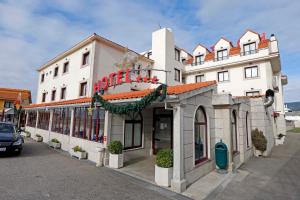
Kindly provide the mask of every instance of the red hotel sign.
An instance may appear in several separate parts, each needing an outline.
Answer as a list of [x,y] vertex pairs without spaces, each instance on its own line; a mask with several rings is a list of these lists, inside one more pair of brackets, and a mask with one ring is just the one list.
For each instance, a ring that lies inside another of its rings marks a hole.
[[110,87],[123,84],[124,83],[130,83],[135,82],[140,83],[144,82],[145,83],[151,83],[155,84],[158,83],[158,80],[156,76],[155,76],[151,78],[149,76],[145,76],[137,75],[134,77],[132,77],[132,76],[136,70],[130,69],[128,68],[125,70],[122,69],[115,73],[115,72],[109,74],[109,76],[105,76],[100,80],[97,81],[94,85],[94,92],[96,92],[102,90],[106,90]]

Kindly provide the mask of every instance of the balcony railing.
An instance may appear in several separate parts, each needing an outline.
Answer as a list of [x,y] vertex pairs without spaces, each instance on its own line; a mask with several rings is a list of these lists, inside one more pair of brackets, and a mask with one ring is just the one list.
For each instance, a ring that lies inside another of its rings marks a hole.
[[194,66],[200,65],[204,64],[204,61],[199,61],[201,62],[195,62],[190,65]]
[[254,49],[256,50],[244,51],[243,53],[242,51],[240,55],[243,56],[249,55],[252,54],[258,53],[258,49]]
[[214,61],[219,61],[226,60],[230,57],[228,56],[222,56],[224,57],[220,57],[214,58]]

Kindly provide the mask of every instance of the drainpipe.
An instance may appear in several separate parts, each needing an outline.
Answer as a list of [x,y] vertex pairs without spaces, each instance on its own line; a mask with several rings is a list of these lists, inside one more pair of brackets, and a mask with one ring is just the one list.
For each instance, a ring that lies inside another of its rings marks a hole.
[[265,107],[270,107],[274,102],[274,91],[270,89],[269,88],[266,92],[266,98],[267,100],[264,104]]

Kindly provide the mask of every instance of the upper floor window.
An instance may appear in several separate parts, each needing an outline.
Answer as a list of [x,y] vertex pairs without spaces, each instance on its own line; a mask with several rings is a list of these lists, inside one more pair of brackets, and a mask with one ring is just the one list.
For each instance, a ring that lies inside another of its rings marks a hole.
[[252,67],[249,67],[245,68],[245,78],[253,78],[258,77],[258,67],[256,66]]
[[246,96],[259,96],[260,94],[260,92],[258,91],[248,91],[250,92],[246,92]]
[[65,62],[67,63],[64,63],[63,69],[63,73],[64,73],[68,72],[69,66],[69,62]]
[[179,81],[180,83],[180,76],[181,74],[180,70],[175,68],[175,81]]
[[4,106],[4,108],[13,108],[14,104],[13,106],[13,102],[7,101],[5,101]]
[[205,81],[205,77],[204,74],[199,75],[195,76],[195,81],[196,83],[200,82],[204,82]]
[[251,42],[253,43],[244,44],[243,46],[244,50],[243,55],[247,55],[251,54],[256,53],[256,42]]
[[45,76],[45,74],[42,74],[41,77],[41,82],[44,82]]
[[83,54],[82,65],[85,66],[83,65],[88,65],[89,63],[89,54],[91,53],[87,52]]
[[218,72],[218,81],[220,82],[229,81],[229,72],[227,71],[221,71],[223,72]]
[[59,68],[57,67],[55,67],[54,72],[54,77],[57,77]]
[[82,82],[84,83],[80,83],[80,96],[86,96],[87,92],[87,82]]
[[51,96],[51,101],[55,101],[56,95],[56,90],[53,90]]
[[61,88],[61,94],[60,99],[65,99],[66,97],[66,87],[62,87],[64,88]]
[[223,60],[228,58],[228,53],[227,49],[225,49],[217,51],[217,60],[220,61],[218,60]]
[[46,93],[45,91],[42,95],[42,102],[45,102],[46,100]]
[[199,64],[203,64],[204,62],[204,55],[197,55],[199,56],[195,56],[195,65]]
[[180,51],[177,49],[175,49],[175,60],[180,61]]

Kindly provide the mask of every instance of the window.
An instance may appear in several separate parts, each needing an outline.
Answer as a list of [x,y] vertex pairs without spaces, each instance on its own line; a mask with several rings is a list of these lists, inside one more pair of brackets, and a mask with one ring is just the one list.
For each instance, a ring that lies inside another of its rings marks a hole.
[[180,73],[181,73],[179,69],[175,69],[175,81],[179,81],[180,83]]
[[185,64],[186,60],[185,58],[182,58],[181,62]]
[[217,51],[217,60],[220,61],[218,60],[223,60],[228,58],[228,53],[227,49],[223,49],[225,50],[221,50]]
[[205,77],[203,73],[202,75],[199,75],[195,76],[195,81],[196,83],[200,82],[204,82],[205,81]]
[[80,96],[86,96],[87,90],[87,82],[82,82],[84,83],[80,83]]
[[57,77],[59,68],[57,67],[55,67],[54,72],[54,77]]
[[232,140],[232,153],[235,154],[238,152],[238,141],[237,126],[237,119],[236,112],[235,109],[232,113],[231,118],[232,130],[231,128],[232,132],[231,136]]
[[65,62],[67,63],[64,63],[63,69],[63,73],[64,73],[68,72],[69,66],[69,62]]
[[246,92],[246,96],[259,96],[260,94],[260,92],[258,91],[248,91],[250,92]]
[[204,55],[197,55],[199,56],[195,56],[195,65],[202,64],[204,63]]
[[56,90],[53,90],[51,96],[51,101],[55,101],[56,95]]
[[4,108],[13,108],[14,107],[13,102],[9,101],[5,101],[4,106]]
[[41,110],[40,112],[39,110],[39,114],[37,128],[45,130],[49,130],[50,114],[50,112],[45,110]]
[[134,113],[133,116],[129,117],[126,115],[125,123],[124,142],[124,149],[128,149],[137,148],[142,146],[142,117],[140,113]]
[[151,70],[147,70],[147,75],[150,79],[151,77]]
[[87,107],[77,107],[79,108],[75,108],[74,114],[73,131],[73,136],[76,137],[102,143],[103,142],[104,130],[105,113],[104,109],[98,107],[94,109],[93,108],[92,114],[88,114],[88,110]]
[[35,129],[36,125],[37,113],[36,111],[28,111],[28,113],[27,126],[34,127]]
[[197,110],[195,115],[194,128],[194,142],[195,164],[197,164],[207,159],[208,158],[207,147],[207,120],[205,111],[203,107],[201,105]]
[[46,100],[46,94],[48,93],[44,92],[42,95],[42,102],[45,102]]
[[66,87],[62,87],[64,88],[61,88],[61,94],[60,99],[65,99],[66,97]]
[[45,74],[42,74],[41,77],[41,82],[44,82]]
[[251,134],[250,136],[251,131],[249,129],[249,123],[250,125],[249,117],[249,113],[247,110],[246,115],[246,140],[247,148],[251,147],[250,146]]
[[220,82],[229,81],[229,75],[228,71],[221,71],[223,72],[218,72],[218,81]]
[[243,45],[244,49],[244,53],[243,51],[242,55],[247,55],[251,54],[256,53],[256,43],[254,42],[246,44]]
[[89,52],[87,52],[83,54],[82,65],[84,66],[89,64]]
[[70,133],[70,128],[71,114],[71,110],[68,108],[63,108],[59,109],[54,109],[53,112],[52,124],[51,131],[67,135],[71,134]]
[[246,67],[245,70],[245,78],[253,78],[258,77],[258,67],[256,66],[252,67]]
[[175,60],[180,61],[180,51],[177,49],[175,49]]

